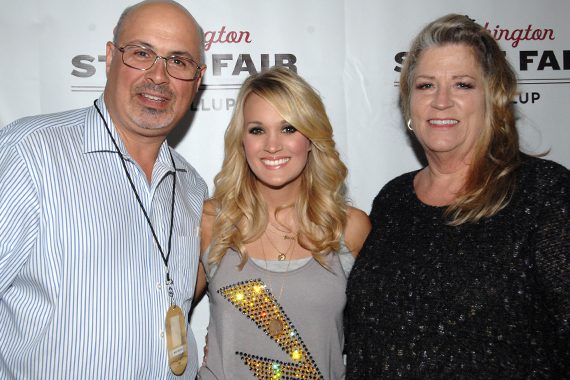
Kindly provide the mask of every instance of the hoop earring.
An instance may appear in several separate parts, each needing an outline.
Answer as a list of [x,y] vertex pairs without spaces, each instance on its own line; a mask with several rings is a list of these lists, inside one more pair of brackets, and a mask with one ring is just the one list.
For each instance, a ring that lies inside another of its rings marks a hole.
[[410,118],[407,122],[407,128],[411,131],[413,132],[414,131],[411,125],[411,120]]

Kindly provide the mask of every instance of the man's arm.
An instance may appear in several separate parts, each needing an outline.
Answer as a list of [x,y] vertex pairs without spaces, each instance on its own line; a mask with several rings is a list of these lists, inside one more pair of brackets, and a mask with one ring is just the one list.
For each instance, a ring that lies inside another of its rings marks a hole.
[[0,150],[0,299],[2,299],[16,277],[28,260],[30,254],[35,246],[39,229],[39,214],[40,210],[37,191],[25,162],[15,147],[2,146]]

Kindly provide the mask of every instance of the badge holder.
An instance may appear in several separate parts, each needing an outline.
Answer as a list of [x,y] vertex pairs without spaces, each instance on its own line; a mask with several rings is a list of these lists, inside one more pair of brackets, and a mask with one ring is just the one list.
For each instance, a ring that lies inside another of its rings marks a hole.
[[167,279],[168,290],[171,302],[170,306],[166,314],[165,321],[166,338],[168,358],[169,365],[171,370],[175,375],[179,376],[183,374],[186,368],[188,360],[188,351],[186,325],[186,319],[182,309],[174,303],[172,286],[172,281]]

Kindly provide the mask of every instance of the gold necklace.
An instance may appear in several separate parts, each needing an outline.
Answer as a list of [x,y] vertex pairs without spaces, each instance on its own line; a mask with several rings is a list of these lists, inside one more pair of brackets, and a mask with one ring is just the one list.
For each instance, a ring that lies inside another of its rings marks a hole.
[[[285,330],[285,324],[278,316],[271,319],[268,323],[267,327],[269,332],[271,336],[275,338],[281,335]],[[263,239],[260,238],[263,256],[264,258],[265,268],[267,272],[267,276],[271,293],[273,295],[271,272],[268,268],[267,263],[267,259],[264,247]],[[289,271],[290,264],[294,251],[293,251],[289,257],[285,273],[285,276],[281,284],[279,295],[276,299],[277,304],[281,298],[287,278]]]
[[287,257],[287,255],[295,243],[295,240],[291,240],[287,249],[283,252],[276,247],[276,245],[272,242],[267,233],[267,228],[264,232],[264,233],[271,246],[278,252],[278,261],[284,261]]
[[284,240],[294,240],[297,238],[297,234],[289,235],[287,235],[288,231],[285,231],[274,225],[273,223],[269,222],[268,224],[276,231],[281,234],[283,234],[282,236]]

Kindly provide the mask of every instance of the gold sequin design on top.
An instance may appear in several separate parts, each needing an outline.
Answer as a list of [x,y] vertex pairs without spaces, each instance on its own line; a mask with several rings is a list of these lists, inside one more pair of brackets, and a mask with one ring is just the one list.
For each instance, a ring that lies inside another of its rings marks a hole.
[[306,346],[292,323],[267,286],[259,279],[241,282],[221,288],[217,292],[234,306],[268,336],[291,358],[292,362],[284,362],[241,352],[236,352],[257,379],[264,380],[292,380],[296,379],[323,380],[321,373]]

